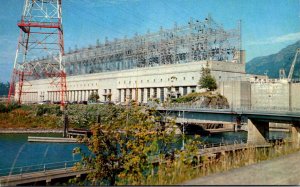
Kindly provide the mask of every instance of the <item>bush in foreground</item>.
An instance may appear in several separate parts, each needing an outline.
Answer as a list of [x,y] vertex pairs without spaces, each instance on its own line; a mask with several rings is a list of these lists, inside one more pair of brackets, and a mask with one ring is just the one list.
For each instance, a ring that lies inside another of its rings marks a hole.
[[[173,132],[168,131],[168,133],[162,129],[160,124],[155,122],[159,120],[155,111],[137,107],[131,107],[129,108],[124,108],[108,115],[105,120],[92,126],[93,136],[86,141],[92,154],[91,155],[84,155],[84,158],[81,164],[77,166],[79,169],[84,167],[93,171],[88,176],[88,180],[94,185],[136,185],[147,184],[156,178],[159,179],[159,173],[167,166],[153,164],[169,160],[173,164],[168,165],[174,167],[174,155],[181,154],[179,150],[169,153],[174,147],[175,136]],[[184,158],[185,162],[189,162],[190,156],[187,154],[192,154],[194,150],[190,149],[180,158]]]

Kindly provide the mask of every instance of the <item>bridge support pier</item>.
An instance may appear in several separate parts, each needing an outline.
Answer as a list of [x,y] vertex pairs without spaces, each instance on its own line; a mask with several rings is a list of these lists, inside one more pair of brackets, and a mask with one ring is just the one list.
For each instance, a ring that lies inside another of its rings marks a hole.
[[295,142],[295,144],[298,148],[300,144],[300,124],[299,122],[297,123],[293,123],[292,127],[291,128],[291,137],[294,144]]
[[267,142],[267,140],[266,140],[269,136],[269,122],[255,120],[253,119],[248,119],[248,136],[247,141],[249,144],[253,144],[257,145],[262,144],[266,144]]

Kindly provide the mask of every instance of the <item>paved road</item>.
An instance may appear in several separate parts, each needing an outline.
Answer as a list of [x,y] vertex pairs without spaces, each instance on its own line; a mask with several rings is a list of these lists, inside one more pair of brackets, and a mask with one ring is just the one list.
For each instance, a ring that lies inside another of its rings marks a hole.
[[275,159],[264,161],[259,163],[228,171],[203,177],[185,182],[183,185],[300,185],[300,151],[295,153],[280,157]]

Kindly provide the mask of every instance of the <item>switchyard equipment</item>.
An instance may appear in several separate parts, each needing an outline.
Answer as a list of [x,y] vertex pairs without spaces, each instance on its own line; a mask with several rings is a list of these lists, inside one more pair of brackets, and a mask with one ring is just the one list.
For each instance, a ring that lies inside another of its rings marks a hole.
[[286,76],[284,68],[281,68],[279,71],[279,78],[282,79],[286,79]]
[[[30,86],[30,80],[35,79],[45,78],[49,79],[49,84],[56,87],[60,93],[60,101],[63,110],[66,96],[65,94],[67,88],[66,81],[65,62],[63,61],[64,49],[64,41],[63,36],[61,0],[25,0],[24,8],[21,19],[18,23],[18,27],[20,28],[20,32],[12,76],[8,98],[8,102],[11,102],[13,98],[17,99],[20,104],[22,96],[27,94],[27,92],[23,92],[25,86]],[[35,60],[37,59],[41,59],[47,55],[48,60]],[[37,92],[35,97],[38,97]]]
[[[226,30],[220,25],[215,22],[209,15],[203,22],[191,19],[187,25],[183,26],[179,26],[175,25],[173,29],[164,29],[161,27],[159,31],[154,33],[147,32],[144,36],[136,34],[133,38],[116,39],[110,42],[107,37],[102,45],[98,40],[95,46],[90,46],[87,48],[79,49],[75,48],[67,52],[63,60],[66,64],[66,71],[69,76],[76,75],[96,73],[111,71],[119,71],[129,69],[148,67],[170,64],[178,64],[204,60],[223,61],[242,63],[244,57],[241,48],[240,26],[234,29]],[[38,59],[33,59],[28,64],[45,63],[49,63],[53,60],[53,56],[44,56]],[[40,77],[34,77],[31,79],[39,79],[44,78],[43,75]]]

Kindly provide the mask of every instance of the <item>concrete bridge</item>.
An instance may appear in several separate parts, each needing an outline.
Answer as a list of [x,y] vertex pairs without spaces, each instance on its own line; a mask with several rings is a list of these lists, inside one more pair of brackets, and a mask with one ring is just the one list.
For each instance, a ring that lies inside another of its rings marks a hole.
[[175,117],[177,123],[187,124],[191,123],[200,122],[217,122],[234,123],[238,125],[243,124],[248,124],[248,138],[247,142],[254,144],[265,144],[267,141],[269,133],[269,124],[270,122],[291,124],[292,134],[292,139],[299,143],[300,141],[300,111],[292,111],[294,112],[279,110],[275,110],[271,111],[263,110],[236,109],[235,110],[227,109],[220,109],[200,108],[188,106],[172,106],[170,107],[158,107],[156,108],[160,113],[163,117]]

